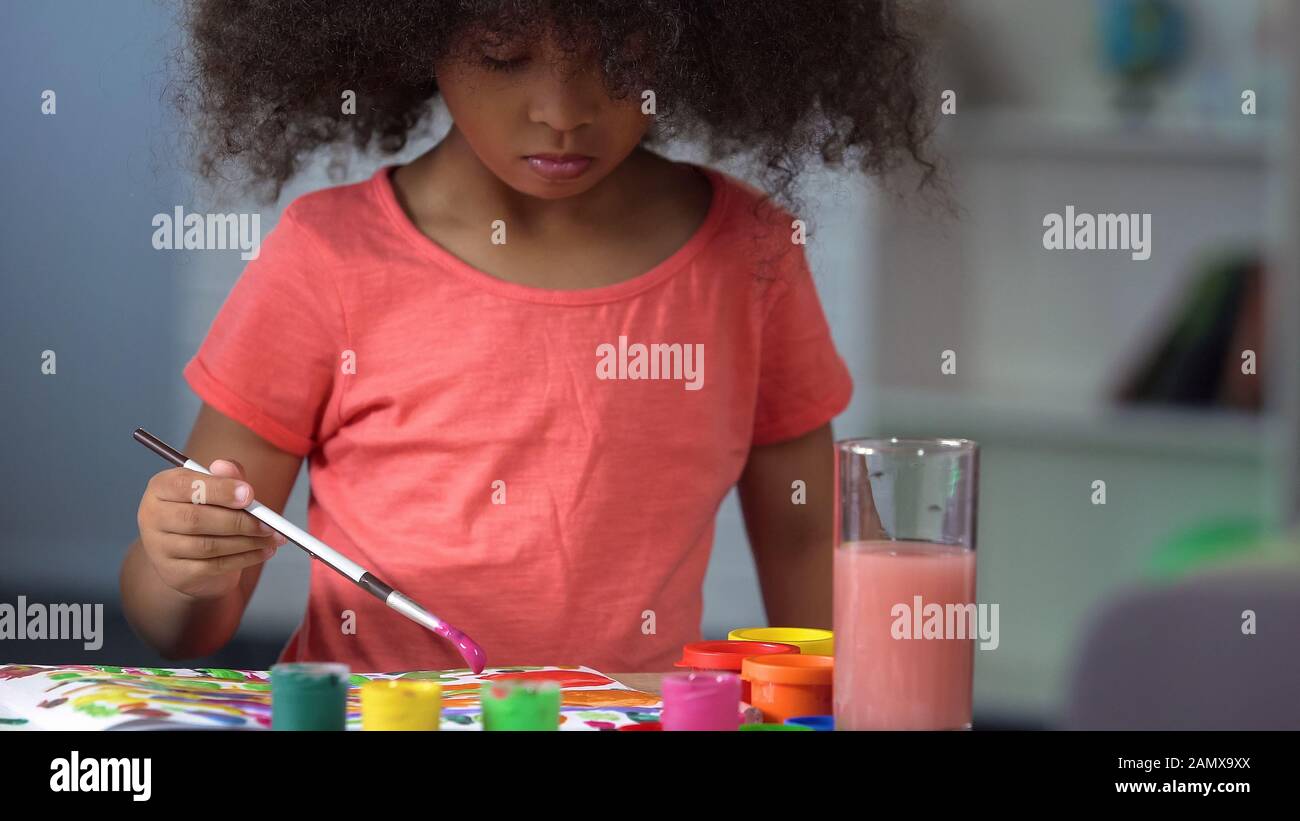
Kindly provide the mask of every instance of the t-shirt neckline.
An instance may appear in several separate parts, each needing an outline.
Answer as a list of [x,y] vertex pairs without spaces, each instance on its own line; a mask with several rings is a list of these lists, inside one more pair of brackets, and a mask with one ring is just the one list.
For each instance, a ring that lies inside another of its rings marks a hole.
[[689,265],[692,260],[710,241],[721,223],[725,209],[727,187],[720,173],[708,167],[691,165],[707,177],[712,189],[710,205],[703,221],[685,243],[668,257],[645,272],[614,284],[592,288],[565,290],[549,289],[509,282],[476,268],[458,257],[418,229],[402,208],[392,184],[391,175],[398,166],[394,164],[380,168],[372,178],[373,188],[383,208],[398,230],[413,247],[448,271],[487,291],[506,298],[555,305],[591,305],[611,302],[631,297],[657,285]]

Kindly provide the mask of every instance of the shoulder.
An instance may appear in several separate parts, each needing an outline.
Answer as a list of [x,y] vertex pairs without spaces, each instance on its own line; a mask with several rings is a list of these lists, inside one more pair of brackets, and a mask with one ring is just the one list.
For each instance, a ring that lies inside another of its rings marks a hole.
[[733,226],[743,226],[769,233],[782,232],[789,234],[795,215],[779,203],[770,195],[750,183],[719,170],[701,166],[700,170],[711,178],[725,200],[729,219]]
[[392,240],[384,234],[391,230],[392,224],[385,199],[386,169],[381,169],[368,179],[354,183],[321,189],[297,197],[284,210],[272,234],[277,235],[277,242],[292,252],[310,255],[320,264],[346,264]]
[[717,233],[712,244],[729,258],[760,279],[787,282],[807,269],[803,251],[807,228],[796,215],[757,187],[724,172],[705,167],[699,167],[714,183],[717,200],[714,207],[721,211]]

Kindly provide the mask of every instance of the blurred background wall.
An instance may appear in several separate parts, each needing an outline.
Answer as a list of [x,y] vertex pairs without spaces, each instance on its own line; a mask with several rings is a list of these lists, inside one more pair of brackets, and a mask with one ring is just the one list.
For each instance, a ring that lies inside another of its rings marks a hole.
[[[1283,100],[1294,91],[1278,39],[1281,4],[1262,0],[1172,2],[1175,40],[1144,53],[1141,28],[1106,1],[967,0],[950,4],[930,29],[941,57],[934,87],[955,91],[956,113],[942,116],[935,149],[946,158],[958,211],[954,216],[840,174],[812,174],[802,187],[813,231],[808,250],[833,332],[857,384],[853,405],[836,423],[836,435],[965,435],[983,444],[979,600],[1001,604],[1002,646],[977,657],[976,721],[1048,727],[1060,723],[1077,648],[1099,608],[1120,591],[1261,553],[1294,513],[1295,385],[1259,354],[1269,397],[1262,407],[1218,394],[1193,404],[1136,378],[1135,368],[1160,352],[1207,281],[1241,283],[1257,259],[1275,295],[1296,293],[1286,237],[1296,222],[1280,183],[1294,173]],[[0,11],[0,100],[10,114],[0,140],[9,173],[0,228],[5,386],[0,601],[104,601],[112,630],[101,652],[86,655],[77,642],[0,642],[0,661],[160,663],[116,614],[117,573],[143,485],[160,464],[128,437],[137,424],[183,443],[198,405],[179,374],[243,266],[238,251],[154,251],[151,216],[182,206],[188,211],[260,211],[264,235],[294,195],[355,179],[428,149],[420,139],[398,158],[357,157],[339,179],[317,162],[273,207],[212,199],[191,179],[168,98],[169,53],[182,42],[167,4],[125,0],[118,3],[7,3]],[[307,560],[299,551],[283,551],[268,567],[235,642],[207,664],[262,668],[269,664],[299,618],[306,598]],[[706,587],[705,636],[765,621],[734,495],[724,505]],[[1117,251],[1047,251],[1042,248],[1042,218],[1069,205],[1086,212],[1150,212],[1154,252],[1145,263]],[[1271,356],[1293,362],[1298,345],[1274,323]],[[288,505],[289,518],[305,524],[306,472]],[[39,113],[44,89],[57,91],[57,115]],[[1241,114],[1241,90],[1256,91],[1258,114]],[[39,370],[44,350],[57,352],[57,375]],[[940,371],[943,351],[956,353],[956,373]],[[1211,365],[1188,359],[1185,382]],[[1106,504],[1093,504],[1097,480],[1106,482]],[[702,159],[690,146],[678,146],[677,157]],[[1265,334],[1259,318],[1235,324]]]
[[[19,592],[60,601],[116,601],[116,569],[132,532],[143,479],[157,467],[131,448],[130,432],[136,425],[157,424],[174,437],[184,428],[176,401],[178,370],[189,354],[178,346],[176,311],[182,297],[180,256],[151,248],[152,216],[182,202],[184,175],[170,153],[176,125],[164,100],[167,56],[180,40],[162,5],[144,0],[108,4],[73,2],[0,4],[0,104],[6,112],[0,138],[5,174],[0,203],[0,337],[5,355],[0,363],[1,416],[8,440],[0,452],[4,482],[0,513],[0,593],[11,605]],[[76,656],[80,643],[42,649],[37,642],[0,643],[2,654],[16,659],[32,651]],[[42,373],[42,355],[53,351],[55,374]],[[53,91],[54,114],[42,114],[43,93]]]
[[[1058,717],[1082,639],[1105,601],[1132,586],[1166,580],[1262,551],[1261,542],[1294,514],[1294,382],[1287,372],[1297,349],[1292,332],[1266,352],[1263,304],[1242,296],[1257,263],[1281,297],[1293,276],[1283,244],[1295,221],[1281,214],[1295,135],[1282,129],[1289,90],[1280,39],[1284,11],[1278,3],[1031,2],[1022,0],[956,2],[942,25],[939,88],[955,91],[956,113],[942,116],[938,144],[949,165],[961,214],[949,223],[901,202],[883,208],[872,254],[876,429],[892,433],[965,435],[983,444],[979,544],[979,598],[1001,606],[1002,644],[996,651],[977,653],[976,702],[986,715]],[[1145,262],[1117,250],[1046,250],[1043,217],[1072,207],[1081,213],[1150,214],[1152,250]],[[1253,376],[1240,375],[1241,353],[1249,348],[1270,364]],[[1233,387],[1261,383],[1272,395],[1266,407]],[[955,354],[955,373],[940,371],[942,351]],[[1255,93],[1255,114],[1243,114],[1244,91]],[[1155,385],[1142,366],[1175,378]],[[1214,325],[1236,331],[1214,340]],[[1104,482],[1105,504],[1097,504],[1097,482]]]

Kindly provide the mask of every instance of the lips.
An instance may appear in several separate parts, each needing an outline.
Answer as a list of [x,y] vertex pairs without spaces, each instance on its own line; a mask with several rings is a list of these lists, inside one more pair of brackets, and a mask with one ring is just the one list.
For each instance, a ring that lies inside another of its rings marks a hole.
[[564,181],[576,179],[585,173],[592,163],[594,158],[588,156],[575,154],[537,154],[529,155],[524,158],[532,170],[541,177],[549,181]]

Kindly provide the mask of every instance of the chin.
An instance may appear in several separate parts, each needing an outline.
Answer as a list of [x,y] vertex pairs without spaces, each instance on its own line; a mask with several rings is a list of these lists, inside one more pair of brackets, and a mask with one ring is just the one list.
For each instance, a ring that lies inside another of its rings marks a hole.
[[598,178],[589,179],[583,178],[562,182],[547,182],[536,179],[517,179],[508,181],[512,188],[522,193],[539,199],[552,200],[559,200],[585,193],[598,182]]

